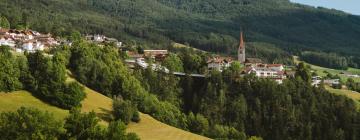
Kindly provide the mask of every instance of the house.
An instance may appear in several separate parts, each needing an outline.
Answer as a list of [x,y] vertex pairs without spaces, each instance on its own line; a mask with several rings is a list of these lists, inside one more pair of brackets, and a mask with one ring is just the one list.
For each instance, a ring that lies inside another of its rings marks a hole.
[[135,60],[139,58],[144,58],[144,55],[142,54],[140,54],[136,52],[130,51],[126,51],[126,53],[129,58],[133,60]]
[[289,78],[295,78],[296,71],[295,73],[295,71],[287,70],[285,72],[286,77]]
[[150,57],[155,58],[155,56],[159,55],[163,55],[167,56],[169,54],[168,51],[169,50],[144,50],[144,54],[146,57]]
[[232,58],[218,57],[215,57],[208,59],[207,63],[208,65],[208,70],[216,70],[221,72],[227,68],[229,68],[230,67],[232,62],[233,62]]
[[94,35],[93,37],[93,41],[97,42],[101,42],[105,41],[106,37],[103,35],[101,35],[97,34],[99,35]]
[[325,81],[324,79],[324,84],[331,86],[335,86],[340,85],[340,79],[326,79]]
[[25,50],[29,52],[31,52],[35,51],[33,46],[33,42],[31,41],[26,41],[28,42],[23,42],[22,46],[23,50]]
[[24,42],[23,42],[22,46],[23,50],[25,50],[29,52],[33,52],[38,51],[36,50],[43,51],[44,49],[44,44],[41,43],[41,42],[34,40],[29,40]]
[[267,64],[267,67],[275,71],[284,71],[285,69],[284,65],[282,64]]
[[282,64],[257,64],[259,65],[250,66],[246,67],[244,71],[242,72],[245,74],[256,74],[254,75],[260,78],[267,78],[275,80],[276,82],[280,84],[284,82],[282,81],[287,78],[286,75],[284,68]]
[[59,41],[58,41],[52,37],[51,36],[50,34],[45,34],[47,35],[39,35],[34,37],[34,39],[36,39],[38,41],[43,43],[44,45],[44,46],[48,47],[53,46],[60,45]]
[[317,87],[321,84],[322,80],[322,77],[320,76],[314,76],[312,77],[312,81],[311,85]]
[[255,65],[262,64],[263,63],[261,59],[257,58],[246,58],[245,63],[245,65]]
[[3,46],[15,47],[16,45],[16,43],[12,38],[4,36],[0,36],[0,46],[5,45]]

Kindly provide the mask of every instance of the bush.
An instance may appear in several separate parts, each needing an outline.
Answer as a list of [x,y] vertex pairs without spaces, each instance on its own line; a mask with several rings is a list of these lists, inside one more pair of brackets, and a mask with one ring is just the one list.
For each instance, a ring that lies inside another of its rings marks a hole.
[[134,133],[130,133],[126,134],[126,126],[123,122],[119,121],[114,121],[116,122],[111,122],[108,127],[107,132],[106,139],[109,140],[140,140],[140,138]]
[[240,132],[237,130],[235,128],[221,125],[216,125],[210,130],[208,135],[214,138],[221,139],[231,139],[242,140],[246,140],[246,134],[244,132]]
[[197,114],[196,116],[191,112],[188,116],[188,127],[190,131],[198,134],[203,134],[208,131],[209,127],[209,123],[207,119],[203,116],[201,114]]
[[119,100],[114,100],[113,103],[113,114],[115,118],[115,120],[120,120],[127,124],[131,121],[134,120],[134,122],[139,122],[140,120],[139,116],[138,111],[135,105],[132,104],[131,101]]
[[99,120],[94,112],[86,113],[81,113],[79,109],[71,109],[70,114],[65,120],[64,128],[66,129],[66,137],[70,139],[104,139],[105,133],[105,131],[101,128],[99,124],[98,125]]
[[52,114],[50,114],[47,112],[42,112],[36,109],[22,107],[15,112],[8,112],[0,114],[0,133],[1,139],[15,140],[16,139],[56,139],[63,134],[62,127],[62,123],[55,120]]
[[64,93],[61,94],[55,97],[59,98],[57,99],[60,103],[60,105],[66,108],[76,107],[80,107],[81,105],[81,101],[85,99],[86,95],[83,90],[84,89],[81,85],[76,82],[73,82],[65,86]]
[[127,135],[127,139],[130,140],[140,140],[140,139],[136,133],[128,133]]
[[133,119],[132,117],[131,121],[138,123],[141,121],[140,114],[137,110],[135,113],[134,111]]

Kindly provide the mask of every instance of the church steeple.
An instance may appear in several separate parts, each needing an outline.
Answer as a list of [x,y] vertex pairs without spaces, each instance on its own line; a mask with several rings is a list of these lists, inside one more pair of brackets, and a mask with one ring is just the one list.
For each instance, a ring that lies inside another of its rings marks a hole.
[[244,63],[246,58],[245,53],[245,43],[243,37],[243,33],[241,30],[240,35],[240,41],[238,51],[238,60],[240,63]]
[[245,45],[243,37],[243,32],[240,32],[240,39],[239,50],[241,48],[245,48]]

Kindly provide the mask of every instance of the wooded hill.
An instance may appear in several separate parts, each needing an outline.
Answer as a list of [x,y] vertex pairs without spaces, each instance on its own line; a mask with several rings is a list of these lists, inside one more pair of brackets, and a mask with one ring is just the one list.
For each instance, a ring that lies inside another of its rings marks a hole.
[[[300,49],[330,51],[337,52],[345,56],[360,56],[360,46],[360,17],[333,10],[322,8],[316,8],[292,3],[287,0],[175,0],[154,0],[150,2],[146,0],[72,0],[0,0],[1,14],[8,18],[13,28],[29,27],[42,32],[50,32],[60,35],[64,35],[73,30],[77,30],[83,33],[102,33],[122,40],[129,44],[136,44],[145,47],[167,47],[173,41],[185,44],[208,51],[231,54],[235,54],[240,28],[244,29],[247,42],[265,42],[269,44],[258,43],[259,49],[249,50],[251,55],[262,58],[268,58],[268,56],[261,56],[262,49],[270,45],[281,48],[291,53],[297,53]],[[277,58],[268,61],[284,62],[284,58],[292,58],[284,51],[273,50]],[[255,50],[260,53],[254,53]]]

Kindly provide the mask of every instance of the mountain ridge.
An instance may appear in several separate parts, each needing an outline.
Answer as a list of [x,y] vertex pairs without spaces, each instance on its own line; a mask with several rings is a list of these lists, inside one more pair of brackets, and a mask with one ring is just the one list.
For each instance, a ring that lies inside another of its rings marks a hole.
[[356,39],[360,37],[360,16],[351,15],[341,11],[319,7],[320,8],[293,3],[287,0],[271,0],[267,1],[257,0],[189,0],[158,0],[150,2],[143,0],[132,1],[126,0],[104,0],[100,1],[94,0],[85,0],[81,1],[67,0],[62,1],[56,0],[42,0],[16,1],[2,0],[0,5],[4,10],[0,13],[8,18],[14,27],[26,23],[32,28],[44,32],[53,32],[58,35],[64,35],[73,30],[78,30],[85,34],[92,33],[100,33],[115,37],[129,44],[140,44],[145,47],[156,48],[165,48],[172,42],[176,42],[189,45],[196,48],[216,53],[235,54],[240,30],[245,30],[246,42],[263,42],[270,43],[291,53],[298,53],[303,50],[337,52],[346,56],[358,56],[360,51],[360,42]]

